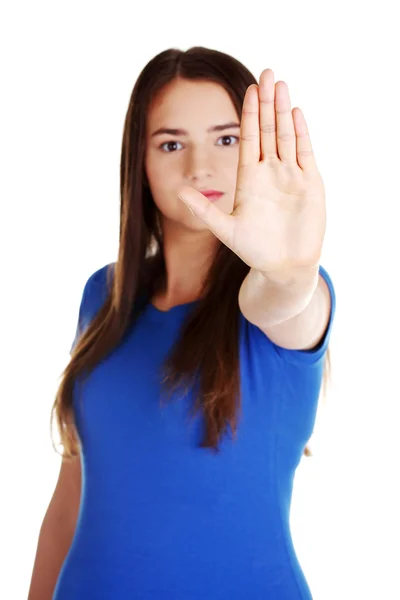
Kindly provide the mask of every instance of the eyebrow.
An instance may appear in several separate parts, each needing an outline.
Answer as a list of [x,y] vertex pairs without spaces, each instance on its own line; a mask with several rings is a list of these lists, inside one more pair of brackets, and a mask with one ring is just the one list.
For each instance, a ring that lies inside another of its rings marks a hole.
[[[176,136],[181,135],[189,135],[187,131],[183,129],[163,128],[159,128],[150,136],[152,137],[163,134],[176,135]],[[217,132],[232,128],[240,128],[240,124],[236,122],[232,122],[220,125],[215,125],[207,129],[207,133]]]

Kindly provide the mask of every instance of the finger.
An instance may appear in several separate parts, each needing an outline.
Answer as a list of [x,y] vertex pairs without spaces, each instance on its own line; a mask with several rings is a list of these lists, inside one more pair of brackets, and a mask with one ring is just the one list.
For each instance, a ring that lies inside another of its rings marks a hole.
[[253,84],[248,87],[246,92],[243,104],[241,120],[239,154],[239,159],[238,166],[239,168],[260,162],[260,144],[259,121],[258,85]]
[[202,194],[190,187],[182,187],[179,191],[179,197],[193,213],[198,218],[227,246],[233,250],[233,239],[234,217],[223,212],[219,209]]
[[315,156],[313,151],[310,137],[306,121],[302,112],[298,107],[293,110],[293,119],[296,137],[297,155],[297,161],[300,167],[304,170],[311,170],[317,168]]
[[261,160],[265,159],[270,160],[278,158],[276,135],[275,102],[275,95],[274,74],[271,69],[267,69],[262,72],[260,79],[259,93],[260,103],[260,125],[261,147]]
[[277,145],[279,157],[282,162],[297,164],[296,147],[296,137],[291,108],[291,104],[288,86],[284,81],[278,81],[275,87],[275,105],[277,132],[276,136],[277,140]]

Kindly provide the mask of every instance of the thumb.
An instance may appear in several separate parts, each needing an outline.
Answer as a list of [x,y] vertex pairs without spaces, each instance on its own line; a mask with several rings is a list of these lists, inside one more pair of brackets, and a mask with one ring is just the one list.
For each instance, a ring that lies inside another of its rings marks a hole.
[[189,209],[192,213],[199,218],[201,214],[204,214],[207,209],[207,205],[209,202],[207,198],[197,190],[190,187],[185,186],[180,188],[178,195],[180,199]]
[[192,213],[198,218],[226,245],[230,247],[230,240],[232,239],[233,227],[233,217],[223,212],[219,209],[204,195],[190,187],[181,187],[178,194],[181,201],[183,201]]

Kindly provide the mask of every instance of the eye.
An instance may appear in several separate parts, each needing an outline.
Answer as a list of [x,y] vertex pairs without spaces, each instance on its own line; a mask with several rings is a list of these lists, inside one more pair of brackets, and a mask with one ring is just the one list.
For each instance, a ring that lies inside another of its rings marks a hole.
[[[237,143],[239,141],[239,137],[238,136],[230,135],[223,135],[225,136],[221,136],[218,141],[221,140],[225,140],[231,139],[236,140]],[[235,144],[233,143],[228,143],[230,144],[223,143],[222,145],[227,146],[225,145],[231,146]],[[218,145],[220,145],[219,143]]]
[[[160,145],[159,148],[163,151],[167,153],[171,153],[171,149],[170,146],[173,145],[179,144],[179,142],[175,141],[169,141]],[[165,149],[164,151],[164,147],[166,147],[169,149]],[[174,151],[173,149],[172,152]]]

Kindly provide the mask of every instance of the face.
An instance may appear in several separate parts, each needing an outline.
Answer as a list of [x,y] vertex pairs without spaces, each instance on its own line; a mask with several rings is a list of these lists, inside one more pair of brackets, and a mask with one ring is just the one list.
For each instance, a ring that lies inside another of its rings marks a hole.
[[165,86],[153,100],[147,115],[146,148],[145,168],[154,201],[162,214],[162,222],[172,222],[176,226],[198,231],[205,231],[213,235],[203,223],[192,214],[178,197],[178,191],[181,186],[187,185],[199,190],[216,190],[224,193],[215,203],[218,208],[229,215],[233,209],[239,153],[239,141],[240,123],[234,106],[228,94],[223,87],[213,82],[203,81],[191,81],[178,79]]

